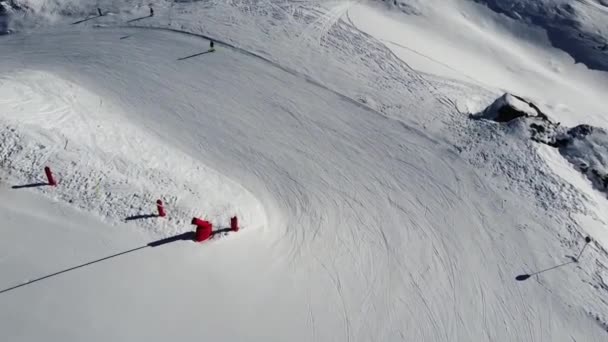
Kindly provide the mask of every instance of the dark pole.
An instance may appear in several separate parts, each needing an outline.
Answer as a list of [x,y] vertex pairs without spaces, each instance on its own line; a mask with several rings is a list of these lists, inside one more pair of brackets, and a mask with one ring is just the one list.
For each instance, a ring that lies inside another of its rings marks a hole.
[[587,246],[591,241],[591,239],[588,235],[585,239],[585,244],[578,255],[575,259],[575,260],[577,263],[579,259],[583,252]]
[[38,282],[42,280],[56,276],[67,272],[88,266],[96,263],[116,257],[122,255],[130,253],[144,248],[151,247],[148,245],[146,245],[106,257],[92,261],[57,272],[41,277],[37,278],[15,286],[6,289],[0,290],[0,294],[34,283]]
[[591,242],[591,239],[588,235],[585,239],[585,244],[579,253],[578,256],[571,261],[567,262],[542,270],[533,273],[527,274],[518,275],[515,279],[519,281],[523,281],[526,280],[532,276],[558,268],[565,266],[572,263],[578,263],[578,261],[580,257],[589,243]]

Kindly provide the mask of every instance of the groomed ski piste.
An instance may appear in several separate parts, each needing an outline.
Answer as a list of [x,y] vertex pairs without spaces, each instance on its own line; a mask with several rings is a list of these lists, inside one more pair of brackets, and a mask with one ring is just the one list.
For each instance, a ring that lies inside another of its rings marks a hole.
[[[606,198],[556,150],[522,137],[519,125],[470,119],[507,91],[525,97],[565,125],[589,124],[608,129],[608,74],[600,66],[588,67],[551,42],[544,30],[472,1],[303,1],[32,1],[16,1],[8,16],[11,33],[0,37],[0,336],[7,341],[605,341],[608,337],[608,207]],[[607,4],[590,0],[566,2],[574,11],[557,13],[583,16],[587,25],[605,38]],[[193,230],[190,220],[194,216],[210,220],[216,229],[226,228],[235,214],[242,229],[198,243],[178,237]],[[51,166],[59,185],[46,187],[43,167]],[[163,199],[168,217],[154,217],[156,199]],[[515,277],[566,264],[518,282]],[[593,239],[575,263],[586,237]],[[216,43],[214,52],[208,52],[210,39]]]

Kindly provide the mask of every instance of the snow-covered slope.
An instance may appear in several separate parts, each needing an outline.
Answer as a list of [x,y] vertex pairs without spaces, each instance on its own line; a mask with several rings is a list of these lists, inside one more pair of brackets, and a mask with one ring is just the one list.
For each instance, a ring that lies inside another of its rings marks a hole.
[[[448,1],[408,1],[409,6],[391,7],[388,15],[386,6],[379,4],[371,5],[361,4],[349,10],[349,17],[355,26],[381,40],[398,56],[409,63],[414,69],[479,85],[500,94],[507,92],[527,97],[558,120],[570,126],[585,123],[608,128],[608,117],[605,105],[604,95],[608,89],[608,73],[600,70],[593,70],[570,55],[560,47],[554,47],[548,33],[541,27],[494,12],[485,6],[468,1],[452,0]],[[470,99],[460,105],[462,109],[482,110],[489,101],[480,106]],[[604,15],[603,20],[590,21],[600,24],[608,22],[608,15]],[[600,59],[605,60],[608,55],[602,54]]]
[[544,0],[538,1],[516,0],[474,0],[480,3],[486,4],[491,9],[515,19],[520,20],[545,30],[552,45],[567,52],[577,61],[597,70],[608,71],[608,3],[604,0],[581,0],[577,1],[563,0]]
[[[488,71],[505,74],[503,63],[525,66],[551,80],[532,45],[510,37],[525,59],[507,55],[481,69],[470,66],[466,79],[427,60],[445,58],[444,67],[468,66],[467,58],[487,56],[485,45],[447,25],[440,31],[432,21],[448,17],[465,26],[446,6],[432,11],[422,2],[410,2],[416,19],[375,4],[268,1],[203,1],[192,3],[155,2],[155,16],[128,23],[149,13],[143,2],[100,2],[113,13],[72,26],[79,18],[55,11],[55,24],[31,25],[24,18],[17,27],[35,29],[0,38],[0,118],[2,134],[28,150],[15,154],[3,143],[0,213],[7,223],[0,225],[0,331],[12,341],[48,340],[79,341],[137,340],[344,341],[601,341],[606,339],[608,259],[602,245],[594,241],[577,262],[518,283],[515,276],[567,262],[580,251],[587,231],[580,221],[597,224],[589,233],[602,237],[604,198],[591,198],[571,181],[559,159],[493,122],[470,120],[464,111],[488,106],[499,88],[514,88],[519,92],[538,89],[526,72],[511,72],[516,81],[498,84],[500,77],[487,78]],[[188,221],[196,210],[220,223],[237,210],[248,229],[202,245],[182,240],[157,247],[144,247],[150,242],[190,229]],[[65,180],[82,174],[103,175],[105,201],[99,201],[92,183],[74,181],[75,187],[14,189],[10,186],[36,181],[35,169],[57,160]],[[573,97],[560,115],[583,111],[602,124],[600,91],[603,73],[582,69],[573,80],[591,95],[585,102]],[[462,44],[446,50],[442,40],[426,39],[430,55],[417,62],[384,40],[413,34],[462,39]],[[130,208],[137,209],[158,196],[173,197],[169,221],[118,222]],[[571,86],[557,83],[534,94],[551,107]],[[113,257],[14,289],[18,284],[108,256]],[[91,2],[71,2],[70,14],[95,11]],[[201,34],[217,41],[215,52],[183,59],[207,50],[209,43]],[[134,190],[141,198],[134,208],[122,202]],[[494,31],[486,31],[486,42],[505,38]],[[468,15],[483,18],[482,12],[463,12]],[[71,203],[67,195],[88,205]]]
[[26,70],[0,77],[0,92],[5,98],[0,103],[6,113],[2,118],[3,129],[0,135],[0,151],[2,170],[12,182],[34,184],[44,179],[42,171],[47,164],[58,175],[60,187],[51,189],[43,188],[46,193],[111,221],[121,221],[133,216],[149,214],[156,211],[152,204],[161,198],[174,214],[163,223],[147,220],[147,227],[166,235],[180,233],[191,217],[204,214],[214,224],[226,224],[230,215],[239,215],[243,225],[257,228],[265,225],[264,209],[247,191],[196,161],[158,141],[138,125],[134,125],[118,106],[83,89],[79,85],[46,72]]

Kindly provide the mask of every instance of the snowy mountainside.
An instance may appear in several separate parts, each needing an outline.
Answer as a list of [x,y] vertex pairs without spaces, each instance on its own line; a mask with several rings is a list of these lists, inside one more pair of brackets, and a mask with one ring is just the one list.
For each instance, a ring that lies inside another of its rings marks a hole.
[[606,192],[608,188],[608,150],[608,130],[583,124],[570,128],[554,122],[534,104],[520,97],[509,94],[504,94],[482,112],[471,117],[494,121],[512,125],[519,136],[559,149],[560,153],[578,170],[587,176],[591,182],[599,191]]
[[[0,38],[1,130],[29,151],[17,154],[17,164],[5,156],[0,193],[0,213],[12,223],[0,226],[0,297],[0,331],[15,341],[41,340],[90,341],[126,340],[353,341],[604,341],[608,332],[608,256],[605,249],[606,198],[594,197],[562,158],[517,135],[518,127],[468,118],[491,103],[503,88],[515,88],[517,94],[536,89],[532,97],[565,118],[602,120],[602,76],[557,54],[562,75],[544,64],[556,51],[517,36],[544,38],[538,31],[514,24],[472,2],[449,2],[462,7],[433,7],[431,2],[409,1],[411,15],[389,11],[377,1],[243,1],[153,2],[154,16],[149,16],[148,2],[39,1],[30,7],[53,20],[34,23],[31,16],[12,17],[14,33]],[[68,178],[77,173],[70,163],[90,160],[87,173],[107,175],[107,209],[94,195],[84,211],[61,194],[85,201],[91,192],[59,188],[11,189],[10,185],[35,181],[33,169],[57,159]],[[203,245],[181,240],[163,247],[136,249],[158,237],[192,229],[186,222],[194,211],[213,214],[219,224],[237,209],[255,227]],[[161,192],[179,197],[185,186],[198,191],[171,210],[169,224],[158,220],[139,224],[140,230],[116,221],[125,214],[121,199],[133,191],[149,200]],[[588,234],[594,237],[577,264],[572,262],[518,283],[514,278],[568,262],[580,251]],[[31,280],[108,256],[112,258],[28,284]],[[582,89],[571,98],[560,98],[574,88]],[[208,52],[209,38],[216,41],[214,53]],[[114,179],[124,180],[126,187],[113,187]],[[106,15],[95,17],[96,7],[102,7]],[[591,89],[584,101],[576,96]]]
[[[523,96],[531,100],[557,120],[571,126],[584,123],[607,128],[608,124],[603,94],[608,90],[608,73],[588,67],[566,49],[554,45],[547,29],[520,18],[514,18],[494,11],[486,6],[472,1],[456,0],[426,2],[416,1],[398,2],[398,6],[389,5],[390,14],[386,16],[387,4],[359,5],[349,11],[349,16],[356,26],[383,42],[398,56],[418,71],[440,75],[480,86],[495,93],[490,99],[476,105],[467,100],[458,105],[464,110],[480,111],[497,97],[506,92]],[[540,13],[551,12],[552,1],[536,3]],[[585,19],[591,25],[604,26],[607,21],[600,17]],[[593,55],[603,59],[603,52],[595,51]],[[586,12],[593,11],[585,7]]]
[[562,0],[558,1],[554,0],[533,1],[521,0],[475,0],[498,12],[519,20],[523,20],[546,30],[549,38],[554,46],[567,52],[578,62],[583,63],[590,68],[604,71],[608,71],[608,3],[604,0],[588,0],[574,1]]

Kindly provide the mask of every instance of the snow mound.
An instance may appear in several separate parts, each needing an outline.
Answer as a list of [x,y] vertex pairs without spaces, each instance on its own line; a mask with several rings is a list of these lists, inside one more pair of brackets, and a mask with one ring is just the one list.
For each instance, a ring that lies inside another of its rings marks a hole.
[[[227,227],[231,215],[237,215],[245,228],[265,226],[266,218],[262,206],[248,191],[198,162],[189,156],[167,146],[120,116],[120,109],[74,83],[45,72],[27,71],[0,78],[0,107],[7,110],[0,120],[0,170],[15,189],[31,187],[38,189],[54,199],[67,202],[83,210],[100,215],[106,221],[116,224],[126,219],[160,235],[169,235],[191,230],[190,221],[193,216],[206,218],[216,226]],[[57,187],[40,186],[45,181],[42,169],[47,165],[51,167],[59,183]],[[163,219],[150,216],[156,214],[155,201],[160,198],[164,201],[169,215]]]

